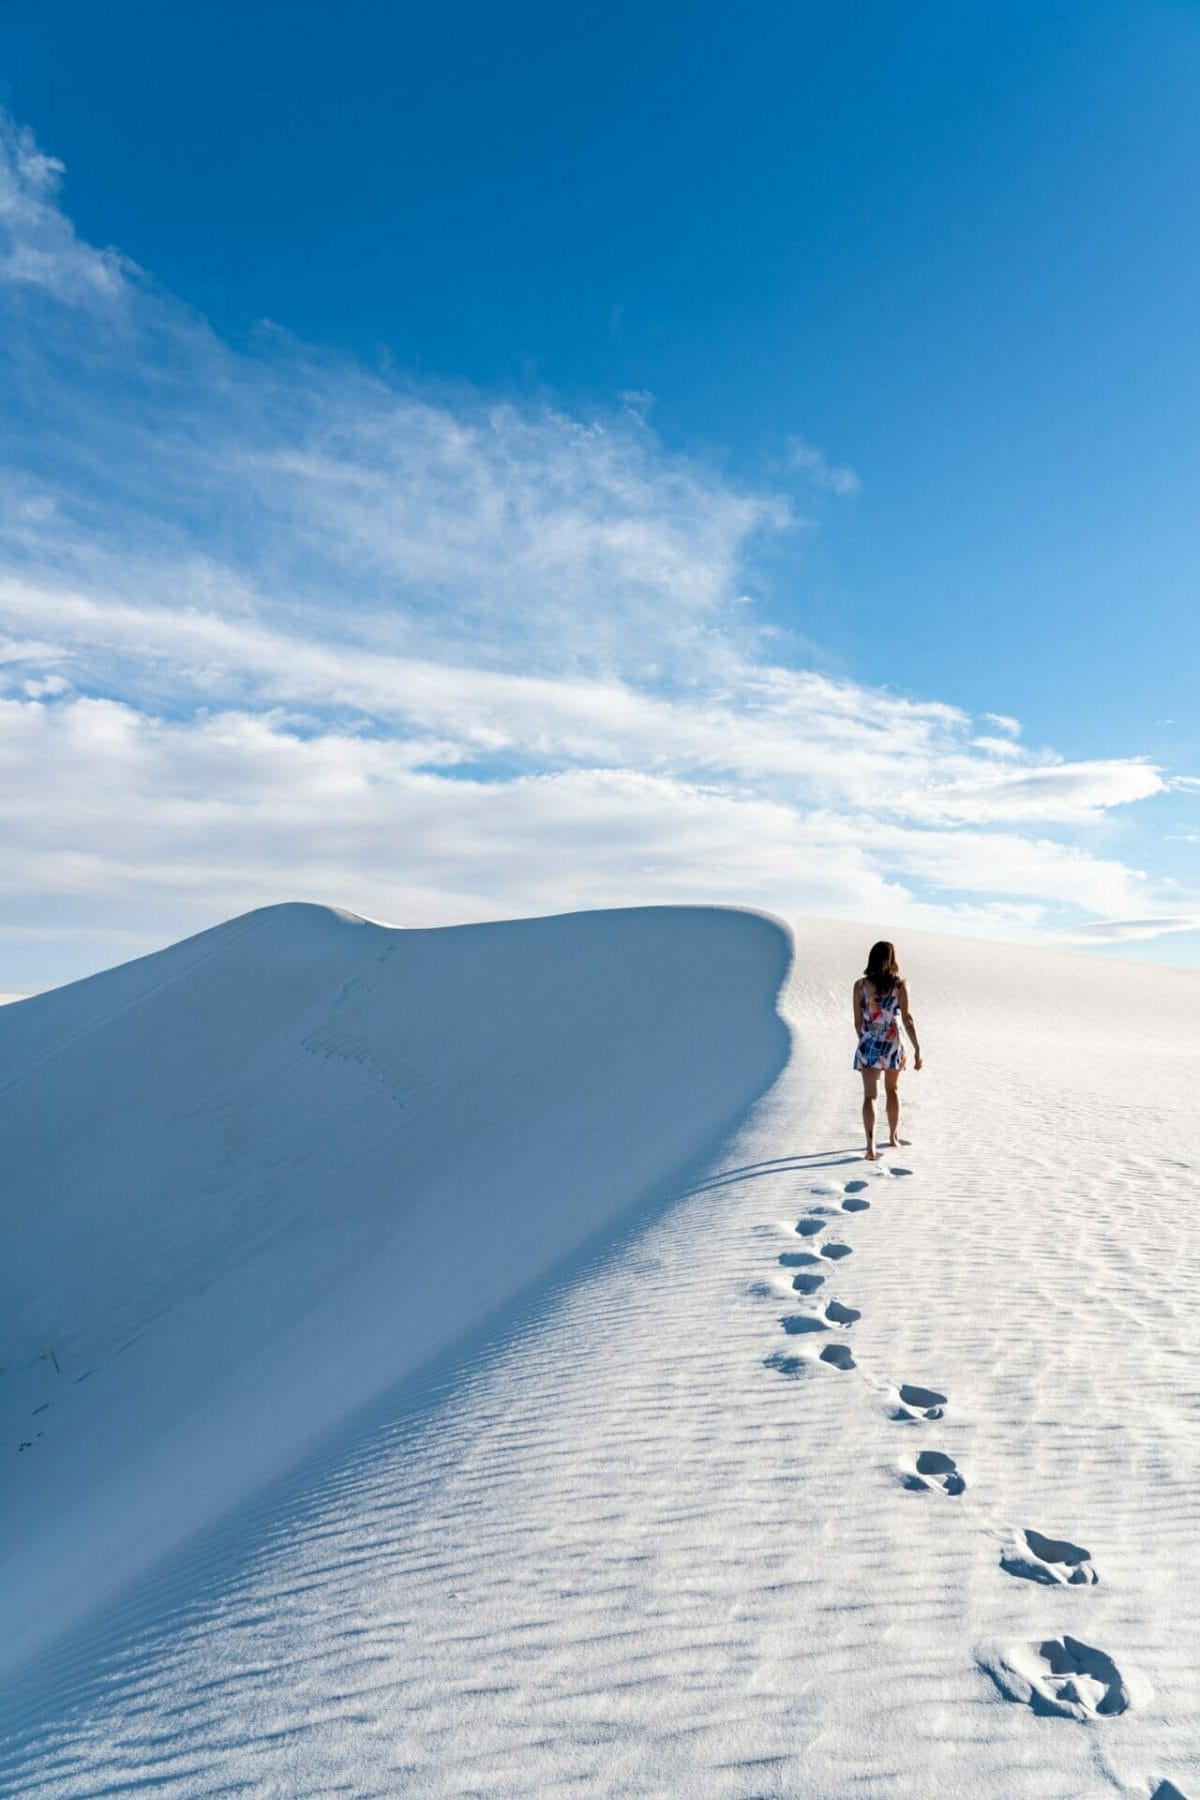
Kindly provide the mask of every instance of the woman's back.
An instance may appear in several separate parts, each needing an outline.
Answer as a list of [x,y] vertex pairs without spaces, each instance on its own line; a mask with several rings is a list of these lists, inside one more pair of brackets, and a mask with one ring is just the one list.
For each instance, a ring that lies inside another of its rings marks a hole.
[[862,1027],[859,1045],[854,1064],[855,1068],[903,1068],[905,1060],[900,1034],[900,1016],[902,1008],[902,983],[898,982],[882,994],[865,975],[861,983],[861,1005]]
[[899,1012],[901,1001],[901,983],[897,983],[889,990],[880,993],[868,979],[864,977],[862,983],[862,991],[864,1018],[871,1017],[878,1013],[882,1013],[894,1019]]

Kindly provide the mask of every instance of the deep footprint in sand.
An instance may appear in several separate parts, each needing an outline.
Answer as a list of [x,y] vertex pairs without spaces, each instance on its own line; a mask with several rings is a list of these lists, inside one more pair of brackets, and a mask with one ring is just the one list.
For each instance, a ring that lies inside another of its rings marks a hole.
[[934,1390],[907,1383],[901,1385],[897,1391],[899,1403],[892,1414],[893,1419],[903,1422],[937,1421],[943,1417],[943,1410],[947,1403],[947,1396]]
[[869,1210],[870,1202],[863,1198],[851,1197],[843,1200],[842,1209],[847,1212],[859,1212]]
[[864,1179],[856,1179],[844,1184],[843,1192],[846,1194],[854,1194],[864,1192],[869,1183]]
[[911,1176],[913,1171],[910,1168],[897,1166],[890,1168],[890,1174],[895,1177],[902,1177]]
[[832,1323],[845,1328],[853,1326],[862,1316],[860,1310],[847,1306],[836,1300],[831,1300],[824,1310],[824,1318]]
[[801,1273],[794,1277],[792,1284],[793,1291],[803,1295],[810,1295],[814,1293],[824,1284],[826,1277],[819,1273]]
[[791,1268],[810,1267],[819,1265],[821,1259],[817,1254],[810,1252],[784,1252],[778,1258],[780,1266]]
[[1002,1552],[999,1563],[1005,1571],[1015,1576],[1048,1585],[1094,1585],[1099,1579],[1086,1549],[1067,1540],[1052,1539],[1032,1529],[1025,1529],[1017,1533],[1014,1543]]
[[829,1328],[824,1320],[810,1314],[794,1314],[785,1316],[780,1321],[783,1330],[790,1335],[797,1336],[827,1331]]
[[820,1253],[822,1257],[836,1261],[852,1254],[851,1246],[836,1242],[825,1244]]
[[1084,1722],[1118,1716],[1149,1697],[1150,1689],[1143,1679],[1120,1669],[1114,1659],[1105,1652],[1065,1633],[1061,1638],[1049,1638],[1036,1643],[1019,1643],[988,1647],[977,1653],[979,1662],[1007,1698],[1028,1704],[1037,1715],[1069,1717]]
[[809,1216],[801,1219],[797,1222],[795,1229],[797,1234],[803,1237],[812,1237],[825,1229],[826,1221],[822,1219]]
[[959,1496],[965,1491],[966,1483],[953,1458],[942,1452],[934,1450],[923,1450],[916,1456],[915,1463],[904,1470],[903,1485],[913,1491],[940,1491],[950,1496]]
[[805,1373],[807,1366],[807,1359],[796,1355],[790,1355],[776,1351],[764,1358],[764,1366],[788,1377],[798,1377]]
[[820,1360],[841,1370],[851,1370],[856,1366],[852,1355],[848,1347],[844,1345],[834,1344],[825,1347],[820,1353]]

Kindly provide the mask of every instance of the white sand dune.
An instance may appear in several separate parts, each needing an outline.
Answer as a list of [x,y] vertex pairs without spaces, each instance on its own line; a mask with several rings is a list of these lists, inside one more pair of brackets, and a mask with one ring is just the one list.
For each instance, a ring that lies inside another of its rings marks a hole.
[[1200,1795],[1200,1403],[1193,1042],[1183,1029],[1200,977],[1141,964],[913,936],[903,945],[929,1066],[905,1081],[912,1147],[873,1168],[860,1162],[848,990],[866,947],[859,929],[799,926],[790,974],[787,933],[752,913],[659,909],[430,933],[395,933],[309,908],[278,908],[1,1015],[4,1199],[13,1249],[2,1270],[5,1679],[0,1791],[24,1796],[524,1794],[1146,1796]]

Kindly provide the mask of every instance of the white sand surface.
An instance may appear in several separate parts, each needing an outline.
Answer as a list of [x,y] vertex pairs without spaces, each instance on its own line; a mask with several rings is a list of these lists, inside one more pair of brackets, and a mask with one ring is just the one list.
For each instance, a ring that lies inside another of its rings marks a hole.
[[1200,1472],[1194,1036],[1186,1028],[1200,977],[1174,969],[913,935],[901,943],[928,1066],[905,1080],[907,1148],[873,1167],[861,1163],[849,991],[867,945],[858,928],[801,925],[775,1020],[786,934],[753,914],[661,909],[441,933],[392,933],[307,909],[283,909],[4,1013],[4,1187],[17,1249],[4,1270],[4,1591],[11,1597],[0,1792],[27,1795],[622,1795],[1200,1796]]

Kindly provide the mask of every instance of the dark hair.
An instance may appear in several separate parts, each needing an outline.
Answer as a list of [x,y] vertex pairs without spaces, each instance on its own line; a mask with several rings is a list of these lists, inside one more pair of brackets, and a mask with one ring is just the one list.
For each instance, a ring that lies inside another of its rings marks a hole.
[[894,944],[881,940],[872,946],[864,974],[879,997],[883,998],[890,994],[902,979],[898,965]]

